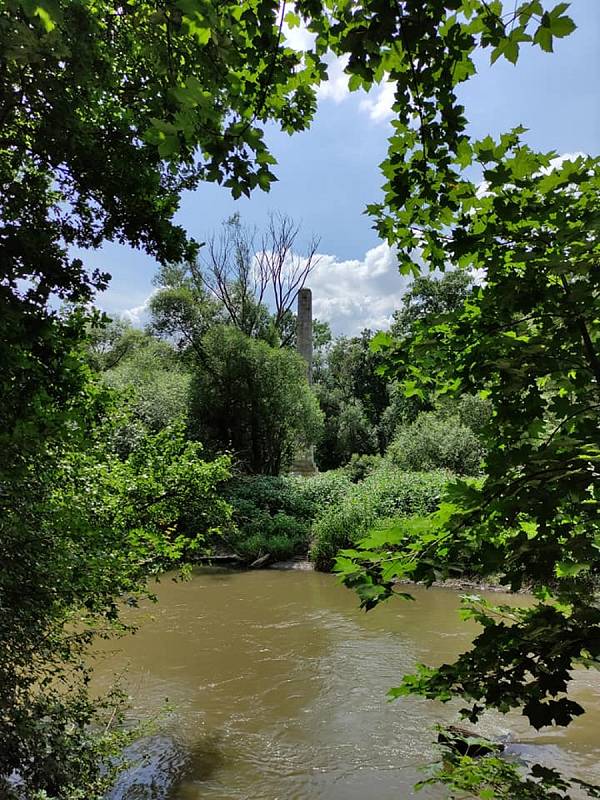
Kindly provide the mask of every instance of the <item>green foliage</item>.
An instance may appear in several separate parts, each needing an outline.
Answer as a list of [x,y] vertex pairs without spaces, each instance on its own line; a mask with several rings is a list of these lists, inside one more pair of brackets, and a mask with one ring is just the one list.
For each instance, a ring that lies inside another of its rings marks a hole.
[[281,513],[305,522],[309,521],[314,517],[316,510],[316,504],[310,493],[305,491],[305,485],[307,481],[291,476],[276,476],[258,475],[236,477],[227,485],[226,494],[235,511],[235,518],[238,522],[244,514],[243,508],[255,508],[265,512],[272,516]]
[[341,498],[341,502],[332,505],[316,522],[313,528],[314,541],[311,550],[311,556],[319,570],[327,570],[331,568],[339,550],[361,540],[379,518],[423,516],[436,510],[449,475],[443,471],[419,473],[404,472],[388,464],[384,464],[361,483],[353,485],[352,489]]
[[346,463],[353,453],[364,454],[371,454],[378,451],[378,442],[377,431],[374,425],[370,423],[366,415],[361,400],[353,399],[340,405],[336,418],[336,448],[338,457],[342,463]]
[[191,377],[189,370],[185,369],[170,346],[143,333],[138,340],[138,346],[120,359],[117,365],[105,371],[102,376],[104,383],[118,392],[127,413],[122,425],[115,427],[112,437],[122,453],[127,453],[136,446],[136,442],[148,432],[157,433],[179,419],[184,419],[188,412]]
[[425,275],[419,275],[414,278],[408,291],[402,299],[403,308],[394,313],[394,321],[389,332],[394,336],[400,338],[410,335],[416,322],[425,319],[431,322],[444,315],[453,312],[462,306],[470,293],[472,285],[472,277],[467,272],[460,270],[452,270],[436,278]]
[[299,485],[302,495],[307,501],[311,502],[314,508],[314,518],[318,517],[331,506],[339,503],[350,490],[352,486],[352,481],[345,471],[339,470],[335,471],[331,471],[317,474],[308,478],[302,479]]
[[328,507],[339,501],[350,489],[350,481],[342,474],[324,473],[305,479],[292,476],[255,476],[239,477],[231,481],[226,490],[226,496],[233,508],[233,519],[236,529],[225,537],[227,545],[249,562],[269,552],[276,561],[307,553],[312,522],[324,513]]
[[122,630],[119,605],[124,594],[134,600],[146,592],[146,576],[175,563],[201,546],[207,535],[212,535],[229,524],[230,510],[217,488],[229,475],[227,458],[204,462],[197,444],[185,442],[182,426],[147,437],[124,462],[104,447],[105,430],[86,429],[88,448],[74,448],[75,441],[47,452],[25,468],[20,482],[5,483],[0,533],[4,551],[0,577],[0,637],[3,655],[0,665],[0,701],[4,723],[0,730],[0,775],[7,776],[16,769],[24,783],[26,797],[43,788],[52,796],[67,798],[70,791],[85,786],[89,797],[101,797],[98,756],[109,743],[94,732],[96,705],[87,694],[88,665],[85,660],[86,648],[97,634],[106,637]]
[[565,13],[568,4],[547,5],[540,0],[505,3],[500,0],[460,0],[444,4],[434,0],[409,0],[400,4],[385,4],[372,0],[358,4],[344,0],[328,0],[324,16],[315,14],[315,5],[308,0],[296,4],[312,31],[317,34],[316,50],[321,54],[329,46],[336,55],[348,55],[347,72],[350,90],[366,89],[385,80],[394,84],[393,129],[386,158],[381,165],[384,181],[382,201],[368,206],[381,237],[397,246],[401,270],[406,274],[418,274],[419,268],[414,259],[418,247],[425,263],[442,271],[458,261],[446,259],[445,239],[448,226],[458,217],[464,202],[477,202],[476,188],[462,173],[477,157],[468,138],[465,110],[457,99],[457,87],[476,73],[475,53],[489,52],[492,63],[501,56],[515,64],[522,46],[552,50],[553,39],[567,36],[576,26]]
[[380,438],[384,446],[389,445],[397,428],[401,425],[407,424],[415,420],[420,411],[430,407],[416,396],[406,397],[404,393],[404,388],[401,382],[397,380],[392,380],[387,384],[388,404],[381,416],[380,429]]
[[277,474],[290,464],[298,448],[312,444],[318,436],[321,420],[317,402],[307,382],[305,361],[294,351],[271,347],[264,342],[253,339],[234,328],[224,326],[210,330],[202,340],[203,360],[195,372],[190,424],[199,437],[217,447],[230,449],[244,469],[253,473]]
[[340,337],[320,356],[314,371],[315,388],[324,416],[324,430],[316,451],[316,460],[320,469],[332,469],[348,462],[353,454],[375,454],[380,452],[380,432],[379,428],[381,417],[388,403],[387,390],[387,381],[376,372],[381,359],[370,347],[372,333],[366,329],[360,337]]
[[[487,426],[492,422],[493,411],[491,402],[486,398],[476,394],[465,394],[460,396],[456,404],[456,409],[461,423],[479,436],[485,436]],[[455,401],[453,397],[449,405],[451,409]]]
[[111,319],[104,317],[88,327],[84,346],[88,357],[88,363],[95,372],[103,372],[117,367],[122,360],[127,358],[147,343],[148,336],[141,330],[134,328],[126,319]]
[[416,676],[405,678],[400,690],[445,700],[458,695],[468,702],[462,712],[474,722],[490,706],[504,712],[517,706],[535,727],[567,724],[584,709],[568,697],[573,666],[596,666],[600,657],[600,613],[595,603],[592,577],[598,573],[599,506],[597,480],[599,453],[598,402],[600,329],[597,208],[600,191],[600,162],[584,157],[554,161],[554,154],[533,154],[514,134],[474,144],[474,153],[484,166],[487,190],[474,202],[469,201],[444,244],[449,254],[466,265],[486,270],[485,284],[474,289],[464,307],[437,325],[416,324],[410,340],[388,345],[389,369],[393,375],[409,366],[413,377],[405,382],[405,389],[446,396],[484,392],[494,409],[491,423],[482,427],[487,453],[485,478],[478,484],[459,482],[449,488],[447,505],[443,505],[435,524],[418,542],[405,538],[373,552],[351,555],[344,567],[352,584],[366,587],[378,600],[390,596],[399,577],[430,581],[474,571],[484,579],[495,574],[514,591],[531,585],[539,601],[533,608],[512,613],[511,624],[505,622],[506,610],[478,607],[470,612],[485,628],[470,650],[440,669],[422,668]]
[[264,555],[269,554],[276,561],[286,560],[296,555],[307,553],[310,527],[304,522],[286,514],[278,513],[272,516],[264,512],[259,512],[244,520],[244,526],[227,538],[227,543],[247,564]]
[[408,470],[417,470],[446,469],[458,475],[475,475],[480,473],[484,453],[484,449],[479,439],[471,429],[462,423],[459,415],[440,412],[422,412],[413,422],[398,429],[386,453],[390,461],[399,467]]
[[[326,73],[326,50],[349,56],[346,67],[352,91],[386,79],[395,83],[393,135],[382,169],[385,181],[383,202],[370,207],[381,236],[397,246],[402,271],[415,273],[414,252],[418,246],[427,265],[444,271],[448,263],[487,270],[486,283],[469,298],[459,324],[415,333],[408,394],[423,399],[437,386],[448,391],[490,391],[495,415],[488,434],[488,477],[481,488],[465,485],[453,491],[456,506],[426,545],[427,558],[409,552],[426,576],[439,564],[472,562],[484,573],[501,561],[514,588],[532,576],[539,593],[558,580],[557,596],[572,607],[573,640],[569,655],[597,659],[598,630],[580,574],[596,565],[598,432],[595,396],[598,390],[597,161],[581,160],[550,169],[552,154],[539,156],[519,144],[516,133],[472,144],[455,88],[474,73],[477,48],[515,63],[523,43],[551,52],[554,41],[575,29],[564,2],[552,8],[537,0],[508,5],[496,0],[410,0],[398,3],[297,0],[288,22],[303,20],[316,36],[314,52],[300,55],[285,45],[278,5],[270,0],[134,2],[117,7],[107,2],[29,2],[10,0],[0,10],[2,125],[0,132],[0,306],[0,426],[3,569],[3,651],[21,662],[3,659],[0,691],[5,737],[0,748],[0,775],[17,767],[30,776],[28,790],[89,787],[89,761],[55,742],[63,778],[56,776],[51,739],[70,736],[69,713],[81,732],[90,714],[73,710],[78,693],[52,694],[55,666],[82,638],[65,639],[64,631],[82,604],[89,618],[113,619],[116,596],[147,569],[140,552],[154,542],[163,558],[171,553],[171,539],[161,537],[163,512],[173,522],[165,497],[143,517],[153,534],[134,543],[133,566],[113,543],[137,517],[126,491],[118,524],[99,506],[88,510],[81,495],[94,496],[95,470],[78,454],[71,469],[67,449],[80,446],[102,406],[101,392],[90,387],[86,368],[75,354],[87,324],[82,312],[65,317],[52,310],[54,298],[84,305],[109,278],[69,255],[69,247],[96,248],[113,239],[141,248],[164,264],[194,257],[196,248],[173,222],[181,192],[206,179],[226,184],[235,196],[270,187],[274,160],[263,142],[262,126],[274,119],[288,132],[304,128],[314,112],[315,87]],[[111,498],[120,494],[109,481],[127,473],[100,460],[102,482]],[[486,190],[481,191],[461,173],[474,162],[482,169]],[[190,297],[180,293],[171,303],[187,315]],[[508,648],[506,668],[519,667],[523,656]],[[84,543],[94,565],[88,583],[83,560]],[[551,625],[546,636],[549,651],[557,645],[557,629]],[[42,691],[42,706],[30,701],[33,684]],[[368,392],[369,398],[381,403],[383,411],[385,393]],[[390,353],[390,362],[406,369],[404,358]],[[367,398],[356,394],[372,424]],[[157,490],[159,477],[146,486],[149,494]],[[171,467],[163,476],[179,485]]]
[[155,335],[175,343],[179,350],[196,358],[202,358],[201,338],[215,325],[222,321],[222,314],[218,304],[209,294],[196,271],[191,270],[187,264],[169,264],[162,267],[155,278],[158,291],[153,294],[148,304],[151,316],[150,330]]
[[460,755],[449,748],[444,748],[444,760],[433,769],[429,777],[416,785],[418,789],[434,784],[445,785],[450,791],[450,800],[461,800],[466,796],[476,797],[483,800],[572,800],[581,796],[582,789],[592,797],[600,797],[600,790],[584,781],[576,779],[567,780],[554,769],[538,765],[528,766],[525,770],[518,764],[497,755],[491,755],[478,758],[468,755]]
[[[320,81],[315,63],[284,46],[273,2],[199,2],[183,0],[125,3],[9,0],[0,7],[0,265],[0,450],[1,638],[0,687],[0,776],[18,769],[26,782],[23,795],[32,798],[44,789],[59,799],[102,796],[96,780],[101,737],[89,738],[93,709],[80,691],[76,666],[62,671],[62,662],[79,658],[89,632],[78,616],[82,608],[85,621],[112,621],[120,593],[136,586],[157,556],[147,548],[171,549],[162,525],[179,518],[166,496],[154,504],[163,481],[202,516],[189,529],[197,532],[212,513],[192,498],[208,486],[190,450],[177,454],[199,486],[186,485],[173,463],[162,475],[155,463],[152,480],[131,463],[118,465],[108,454],[88,462],[84,443],[99,416],[105,414],[102,389],[89,383],[89,370],[77,354],[91,323],[81,310],[65,316],[55,310],[60,302],[85,306],[110,277],[72,256],[72,248],[97,248],[110,240],[142,249],[162,263],[193,257],[196,247],[173,221],[181,192],[207,179],[228,185],[235,197],[257,186],[266,191],[275,178],[270,168],[274,161],[263,140],[262,126],[274,119],[287,131],[305,127],[314,110],[314,89],[308,84]],[[135,494],[144,495],[147,508],[136,507]],[[100,351],[97,367],[109,367]],[[128,525],[140,531],[136,544]]]
[[[486,392],[495,414],[485,431],[488,474],[479,486],[458,482],[432,530],[417,543],[408,539],[395,543],[395,574],[433,580],[436,573],[447,574],[448,565],[477,570],[484,577],[498,570],[513,589],[532,582],[541,602],[530,620],[515,624],[505,637],[502,621],[486,619],[486,635],[497,643],[493,673],[487,674],[488,658],[477,659],[477,643],[467,671],[459,659],[455,679],[441,686],[444,671],[434,670],[418,683],[444,699],[447,692],[473,699],[481,690],[486,705],[506,710],[515,694],[536,723],[555,719],[566,725],[576,710],[563,701],[570,669],[578,658],[594,664],[600,659],[597,610],[583,575],[597,570],[598,506],[597,490],[598,429],[596,400],[600,383],[598,285],[598,160],[585,157],[555,161],[556,153],[536,154],[520,142],[522,127],[494,139],[471,142],[467,134],[468,121],[456,95],[456,87],[475,73],[474,53],[488,49],[492,63],[501,56],[515,64],[523,43],[551,52],[554,40],[575,30],[564,3],[546,7],[542,2],[501,3],[472,0],[450,4],[411,2],[388,6],[367,2],[356,17],[351,4],[337,3],[327,21],[314,26],[338,53],[351,50],[348,68],[351,88],[367,87],[386,76],[395,84],[395,115],[388,159],[381,165],[386,181],[382,202],[369,207],[381,235],[397,247],[402,272],[417,274],[416,247],[428,268],[444,271],[449,264],[485,273],[485,283],[474,289],[461,310],[432,325],[415,324],[408,343],[388,344],[389,377],[403,377],[406,394],[431,402],[441,395]],[[379,557],[366,555],[363,574],[385,598],[389,586],[381,576]],[[546,680],[532,679],[533,706],[527,706],[529,678],[539,668]],[[569,611],[556,625],[551,597]],[[530,659],[530,624],[535,625],[535,651]],[[564,661],[560,657],[564,625],[568,630]],[[484,708],[475,702],[468,713],[475,720]],[[474,173],[484,180],[478,187],[471,178]]]
[[376,470],[382,466],[383,458],[378,455],[359,455],[355,453],[345,467],[341,468],[341,472],[349,477],[352,483],[358,483],[362,481]]

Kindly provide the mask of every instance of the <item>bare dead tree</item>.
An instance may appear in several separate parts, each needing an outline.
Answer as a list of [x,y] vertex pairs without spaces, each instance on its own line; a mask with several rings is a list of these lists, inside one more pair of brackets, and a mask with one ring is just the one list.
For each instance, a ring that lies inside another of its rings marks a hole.
[[295,251],[296,240],[300,232],[300,225],[292,220],[288,215],[280,213],[271,213],[266,231],[262,237],[260,250],[256,255],[260,273],[267,275],[275,309],[275,327],[282,333],[286,315],[290,312],[296,302],[298,294],[305,284],[309,276],[318,263],[317,251],[320,239],[312,235],[304,254]]
[[257,230],[242,225],[237,214],[225,221],[219,234],[210,237],[202,251],[198,265],[192,268],[196,278],[200,277],[204,285],[222,304],[232,324],[248,335],[256,335],[265,322],[266,304],[271,303],[275,309],[270,322],[278,332],[282,345],[291,334],[285,331],[286,324],[299,292],[318,262],[316,255],[319,239],[312,237],[304,254],[296,252],[295,245],[301,227],[286,214],[271,213],[265,232],[260,236],[260,246],[256,248]]

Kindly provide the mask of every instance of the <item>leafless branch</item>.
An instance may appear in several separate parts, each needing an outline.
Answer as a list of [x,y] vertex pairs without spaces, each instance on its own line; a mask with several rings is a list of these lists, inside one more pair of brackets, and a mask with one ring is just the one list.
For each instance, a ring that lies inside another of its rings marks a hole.
[[318,263],[317,250],[320,239],[312,237],[306,250],[301,254],[295,249],[301,226],[286,214],[272,213],[269,217],[267,228],[260,238],[260,247],[256,247],[257,231],[242,225],[237,214],[224,223],[220,232],[209,239],[198,264],[191,267],[194,280],[198,281],[223,304],[231,323],[248,335],[257,335],[265,307],[268,301],[274,306],[273,325],[283,339],[286,319],[307,279]]

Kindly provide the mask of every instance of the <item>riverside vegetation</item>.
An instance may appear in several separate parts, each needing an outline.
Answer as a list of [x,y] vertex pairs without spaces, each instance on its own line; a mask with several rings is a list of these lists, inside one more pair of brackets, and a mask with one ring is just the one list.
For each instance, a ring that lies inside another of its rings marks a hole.
[[[455,90],[474,73],[477,54],[517,63],[522,46],[547,51],[576,28],[565,3],[409,0],[397,3],[299,0],[282,5],[272,0],[175,0],[127,3],[8,0],[0,9],[0,264],[0,416],[0,600],[0,791],[7,797],[68,800],[102,798],[114,749],[124,740],[117,705],[89,696],[86,648],[94,638],[121,633],[120,604],[148,594],[148,577],[225,542],[248,559],[268,550],[283,556],[309,547],[321,568],[329,568],[339,546],[337,568],[367,609],[395,595],[398,579],[431,581],[474,570],[483,577],[497,573],[515,592],[526,582],[536,594],[532,608],[511,611],[470,600],[464,612],[484,626],[472,647],[451,664],[406,676],[394,693],[466,701],[463,714],[475,723],[486,708],[521,709],[534,726],[567,725],[585,710],[567,696],[573,667],[599,665],[600,615],[594,591],[598,565],[598,394],[600,383],[599,159],[533,152],[522,128],[474,142]],[[284,214],[272,217],[256,247],[238,216],[202,248],[173,222],[181,194],[206,180],[224,184],[235,197],[270,188],[275,162],[262,133],[269,121],[291,134],[309,127],[330,55],[345,57],[351,91],[389,80],[394,87],[394,121],[380,202],[367,207],[381,237],[396,247],[400,269],[416,279],[391,332],[332,341],[325,325],[316,323],[315,391],[306,384],[305,366],[294,351],[293,300],[315,263],[316,242],[300,247],[299,230]],[[116,240],[142,249],[161,263],[147,332],[103,320],[90,304],[110,279],[72,254]],[[547,767],[522,770],[493,756],[477,760],[451,753],[435,776],[452,796],[569,798],[570,782]],[[304,484],[282,476],[297,447],[314,444],[323,475]],[[286,46],[283,21],[316,34],[313,48],[303,53]],[[447,275],[440,282],[419,275],[420,262]],[[486,280],[473,287],[469,275],[483,271]]]

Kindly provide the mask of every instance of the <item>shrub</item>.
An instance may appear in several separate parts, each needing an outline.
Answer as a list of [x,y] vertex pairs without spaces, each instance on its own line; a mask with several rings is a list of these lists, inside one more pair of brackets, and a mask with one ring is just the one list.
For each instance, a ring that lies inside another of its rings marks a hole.
[[226,544],[248,564],[268,552],[276,559],[280,560],[307,551],[310,527],[315,511],[315,503],[301,493],[301,479],[285,476],[244,476],[231,481],[226,490],[226,495],[233,508],[233,520],[236,528],[226,537]]
[[260,510],[271,516],[281,512],[295,518],[310,521],[314,515],[314,501],[303,493],[302,488],[303,479],[290,476],[240,476],[230,482],[226,490],[226,495],[236,511],[238,517],[243,518],[244,512],[252,516]]
[[126,422],[117,432],[121,452],[126,455],[139,445],[147,432],[157,433],[187,415],[191,377],[176,360],[173,351],[167,344],[148,337],[138,339],[137,345],[113,367],[103,373],[103,380],[106,385],[118,391],[130,413]]
[[305,479],[293,476],[243,476],[230,481],[225,494],[233,509],[235,528],[226,538],[227,545],[248,563],[269,552],[278,561],[308,551],[311,524],[331,506],[339,503],[352,487],[350,479],[340,472],[328,472]]
[[250,563],[263,555],[270,554],[274,560],[284,560],[306,551],[308,547],[310,527],[307,523],[282,513],[277,514],[272,517],[264,513],[256,515],[251,522],[242,529],[238,528],[235,532],[228,537],[228,543],[234,550],[246,563]]
[[464,394],[458,402],[457,409],[461,423],[472,430],[475,434],[480,434],[492,418],[492,405],[490,400],[482,397],[480,395]]
[[445,414],[441,412],[424,412],[419,414],[415,421],[398,429],[393,440],[388,449],[387,456],[392,463],[406,470],[418,470],[447,469],[459,475],[476,475],[481,473],[481,463],[484,456],[484,449],[476,433],[462,422],[459,414]]
[[382,465],[383,461],[383,457],[379,455],[361,454],[354,453],[347,465],[342,468],[342,472],[349,477],[352,483],[357,483],[362,481]]
[[339,469],[318,474],[306,479],[297,479],[299,492],[312,506],[312,513],[313,519],[317,519],[331,506],[340,503],[352,488],[353,483],[345,469]]
[[350,546],[364,536],[378,519],[384,517],[397,517],[424,516],[436,510],[443,490],[450,476],[449,472],[439,471],[416,473],[404,472],[389,463],[385,463],[362,482],[355,485],[338,503],[330,507],[314,524],[311,556],[318,570],[330,570],[338,550]]

